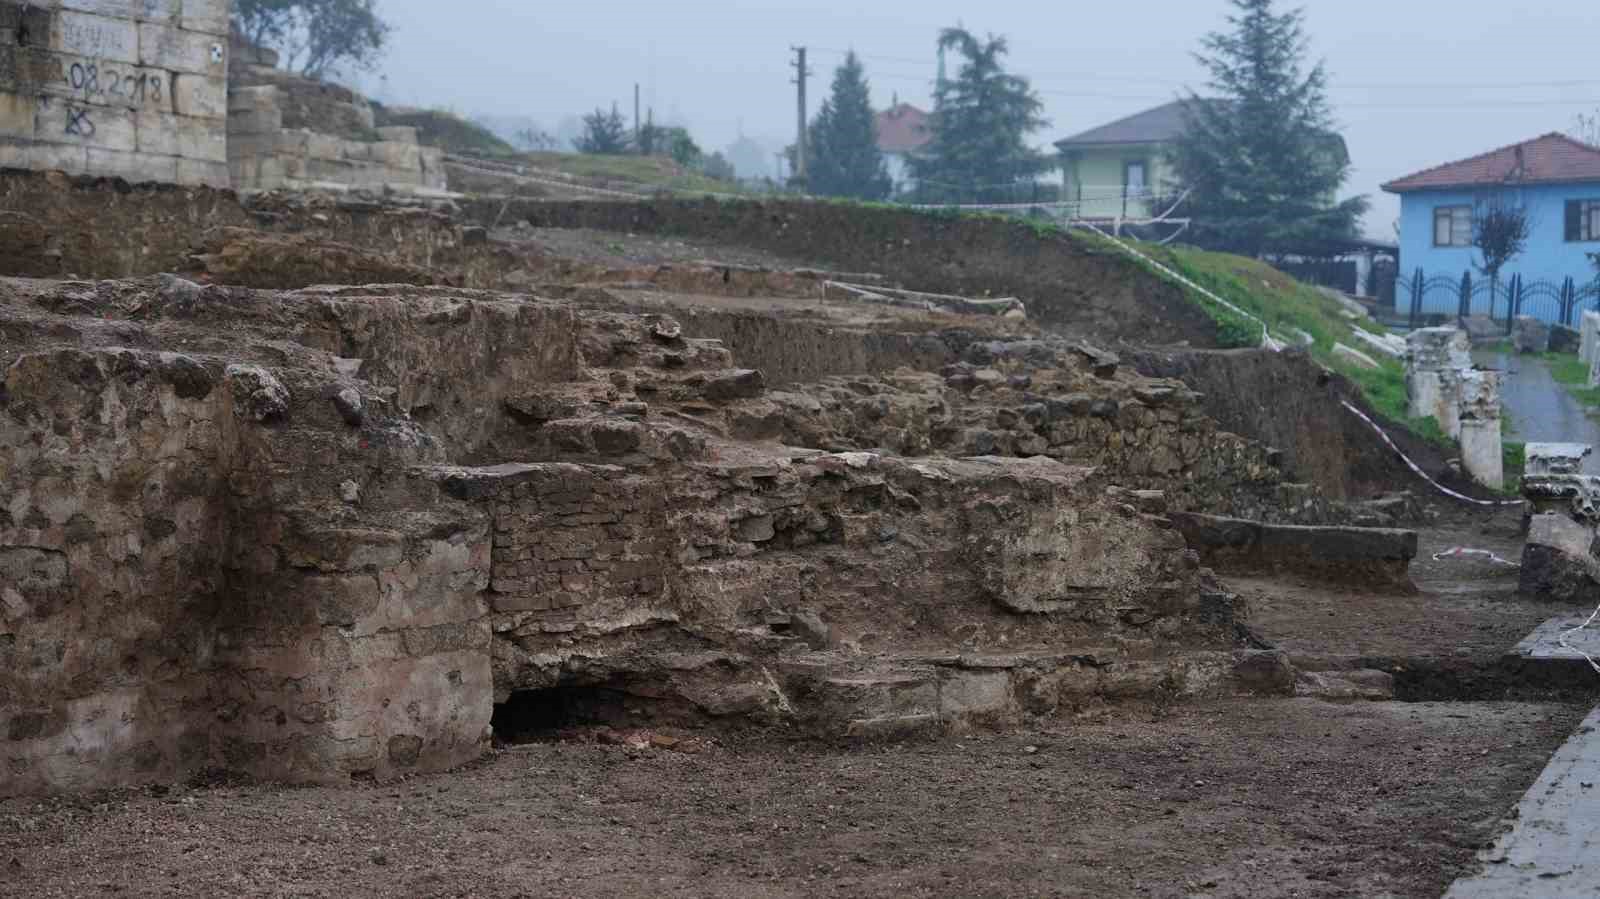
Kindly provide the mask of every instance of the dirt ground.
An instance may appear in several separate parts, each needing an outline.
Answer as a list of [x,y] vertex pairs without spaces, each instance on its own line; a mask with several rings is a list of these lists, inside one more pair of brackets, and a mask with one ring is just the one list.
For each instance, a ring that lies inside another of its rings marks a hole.
[[565,259],[600,265],[624,267],[642,265],[708,262],[781,269],[813,268],[822,269],[826,266],[757,249],[702,240],[689,240],[651,234],[631,234],[583,229],[541,228],[507,228],[495,236],[509,240],[532,242],[548,254]]
[[[1432,897],[1463,874],[1591,702],[1329,702],[1317,699],[1233,698],[1158,708],[1119,708],[1003,734],[971,734],[897,744],[849,745],[791,741],[779,732],[697,737],[698,752],[554,741],[507,748],[464,770],[392,784],[300,789],[239,785],[199,785],[53,799],[0,801],[0,895],[37,897],[94,895],[330,897],[401,896],[969,896]],[[1373,596],[1286,580],[1235,582],[1253,604],[1252,626],[1299,657],[1347,667],[1375,654],[1406,660],[1455,654],[1488,665],[1538,622],[1560,610],[1514,597],[1515,580],[1480,564],[1431,560],[1432,553],[1463,544],[1517,557],[1516,517],[1452,513],[1423,535],[1416,596]]]
[[745,740],[693,754],[598,745],[535,744],[510,750],[467,770],[387,786],[303,789],[227,787],[0,803],[0,893],[22,896],[527,896],[1436,896],[1461,872],[1583,713],[1580,707],[1531,704],[1331,704],[1313,700],[1240,700],[1095,721],[1061,722],[1060,729],[886,746],[850,747]]
[[1419,553],[1410,570],[1420,592],[1415,595],[1376,593],[1346,589],[1295,579],[1228,579],[1229,586],[1247,599],[1250,612],[1249,625],[1262,637],[1290,653],[1297,666],[1314,670],[1359,667],[1374,660],[1426,660],[1490,666],[1544,620],[1579,608],[1519,596],[1517,569],[1471,557],[1432,558],[1457,547],[1487,550],[1512,563],[1521,559],[1520,509],[1485,512],[1436,506],[1440,522],[1419,531]]

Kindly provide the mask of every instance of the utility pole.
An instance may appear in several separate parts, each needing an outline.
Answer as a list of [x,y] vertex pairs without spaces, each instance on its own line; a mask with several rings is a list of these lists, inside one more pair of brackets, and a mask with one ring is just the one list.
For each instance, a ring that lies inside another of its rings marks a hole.
[[807,66],[807,47],[791,47],[797,56],[797,60],[790,64],[796,69],[797,75],[794,82],[798,87],[798,120],[794,175],[795,179],[803,184],[807,175],[807,114],[806,95],[807,79],[812,74]]
[[640,125],[640,85],[636,82],[634,88],[634,109],[633,118],[634,130],[634,144],[636,152],[642,152]]

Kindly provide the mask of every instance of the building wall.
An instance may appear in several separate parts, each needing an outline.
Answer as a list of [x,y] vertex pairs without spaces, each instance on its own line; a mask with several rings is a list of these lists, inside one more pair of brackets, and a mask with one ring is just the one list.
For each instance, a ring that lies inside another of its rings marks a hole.
[[1163,146],[1157,145],[1132,145],[1072,151],[1065,161],[1065,201],[1081,201],[1080,215],[1093,218],[1146,217],[1156,212],[1146,197],[1124,199],[1125,166],[1130,162],[1143,161],[1147,167],[1147,185],[1159,194],[1175,180]]
[[226,122],[229,0],[0,0],[0,166],[123,177],[129,180],[227,186]]
[[[1507,189],[1503,195],[1511,202],[1520,204],[1528,214],[1531,232],[1525,252],[1509,263],[1501,279],[1520,273],[1527,280],[1562,280],[1570,276],[1582,283],[1595,279],[1597,270],[1585,254],[1600,252],[1600,242],[1568,242],[1564,240],[1565,205],[1568,200],[1600,199],[1600,185],[1549,185]],[[1472,270],[1474,279],[1482,277],[1473,266],[1481,258],[1472,247],[1433,247],[1433,218],[1436,207],[1455,205],[1473,205],[1487,196],[1473,190],[1417,191],[1401,195],[1401,273],[1409,277],[1420,267],[1427,277],[1450,276],[1459,279],[1464,272]],[[1425,298],[1424,312],[1449,314],[1457,311],[1457,298],[1436,291]]]

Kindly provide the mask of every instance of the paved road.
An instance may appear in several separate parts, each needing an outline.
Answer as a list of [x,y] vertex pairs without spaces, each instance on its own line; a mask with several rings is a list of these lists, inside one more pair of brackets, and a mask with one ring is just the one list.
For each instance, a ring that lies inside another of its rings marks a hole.
[[1506,373],[1502,386],[1504,414],[1508,415],[1514,428],[1513,439],[1526,442],[1559,442],[1588,443],[1596,448],[1596,452],[1586,459],[1585,473],[1600,475],[1600,422],[1575,400],[1569,391],[1554,380],[1543,361],[1509,352],[1489,350],[1474,350],[1473,361],[1481,367],[1498,369]]

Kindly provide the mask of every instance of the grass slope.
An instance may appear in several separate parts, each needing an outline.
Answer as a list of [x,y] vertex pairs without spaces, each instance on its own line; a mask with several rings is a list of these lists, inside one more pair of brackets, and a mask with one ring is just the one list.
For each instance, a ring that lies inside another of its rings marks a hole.
[[680,166],[669,158],[626,155],[598,155],[570,153],[539,152],[518,155],[517,160],[533,167],[581,178],[601,180],[620,189],[632,189],[648,192],[663,190],[684,193],[706,193],[737,194],[742,192],[738,184],[716,179]]

